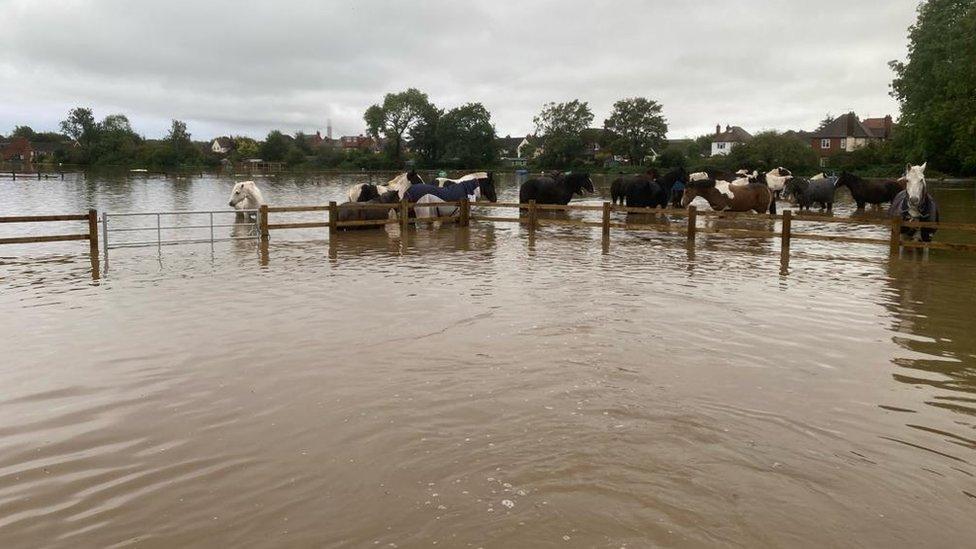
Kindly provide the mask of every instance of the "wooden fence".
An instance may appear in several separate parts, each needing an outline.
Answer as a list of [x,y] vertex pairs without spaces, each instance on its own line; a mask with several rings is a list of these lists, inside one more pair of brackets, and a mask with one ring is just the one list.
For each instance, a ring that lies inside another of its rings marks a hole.
[[[523,223],[530,229],[547,225],[601,227],[604,240],[609,240],[612,230],[649,230],[684,233],[692,246],[698,233],[736,237],[780,238],[783,259],[788,259],[791,240],[808,240],[885,245],[893,255],[899,253],[901,247],[937,249],[976,252],[976,244],[963,243],[902,241],[901,232],[902,227],[969,231],[976,232],[976,224],[920,222],[904,221],[900,218],[882,219],[856,219],[797,213],[787,209],[781,214],[757,214],[749,212],[699,211],[694,205],[684,209],[658,209],[620,206],[609,203],[554,205],[530,203],[481,202],[471,203],[465,201],[425,204],[420,206],[459,206],[459,216],[421,219],[409,218],[408,211],[415,203],[401,202],[395,205],[359,203],[348,207],[394,209],[398,211],[398,219],[358,221],[338,221],[338,206],[334,201],[325,206],[261,207],[258,220],[262,241],[267,241],[271,230],[326,227],[333,236],[341,228],[398,224],[405,230],[411,223],[434,221],[453,221],[464,227],[472,221]],[[885,227],[889,232],[889,238],[879,238],[795,232],[794,224],[804,222]],[[775,231],[735,228],[718,228],[698,227],[698,217],[713,218],[781,221],[780,231]],[[667,215],[686,218],[684,227],[673,227],[657,223],[633,223],[612,221],[612,212]],[[328,221],[319,222],[283,223],[269,223],[269,213],[312,212],[329,212]],[[570,219],[539,218],[539,211],[601,211],[601,221]],[[518,217],[471,214],[471,207],[485,208],[518,209]]]
[[88,221],[88,233],[46,235],[36,235],[16,237],[0,238],[0,244],[15,244],[38,243],[84,240],[89,241],[91,256],[98,258],[98,218],[96,210],[92,209],[86,214],[66,215],[15,216],[0,217],[0,224],[13,223],[42,223],[55,222]]

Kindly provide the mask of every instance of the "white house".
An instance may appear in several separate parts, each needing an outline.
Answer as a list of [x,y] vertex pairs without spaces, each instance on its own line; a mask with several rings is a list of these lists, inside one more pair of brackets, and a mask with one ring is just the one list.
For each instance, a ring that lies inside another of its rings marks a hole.
[[233,140],[228,137],[219,137],[214,139],[211,145],[211,149],[213,153],[218,154],[227,154],[232,150],[234,145]]
[[734,146],[750,141],[753,137],[749,133],[739,126],[731,126],[727,125],[725,131],[723,132],[720,125],[717,125],[715,134],[712,139],[711,152],[711,156],[724,155],[729,154]]

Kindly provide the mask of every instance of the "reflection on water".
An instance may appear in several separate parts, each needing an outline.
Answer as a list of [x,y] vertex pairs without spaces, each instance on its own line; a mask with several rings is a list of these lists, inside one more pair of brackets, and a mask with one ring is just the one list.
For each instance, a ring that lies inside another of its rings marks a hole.
[[[974,536],[976,413],[975,259],[971,256],[933,253],[930,261],[888,260],[885,247],[796,241],[789,276],[780,276],[776,243],[701,235],[693,253],[681,233],[618,232],[604,249],[599,229],[474,223],[468,228],[348,232],[330,242],[324,230],[275,231],[266,251],[252,241],[113,250],[108,275],[94,282],[77,243],[0,249],[0,327],[7,336],[0,372],[0,547],[69,546],[432,546],[463,547],[828,546],[966,546]],[[153,178],[0,184],[0,206],[4,213],[212,208],[226,199],[231,180]],[[262,184],[273,203],[318,203],[339,199],[352,178],[335,181],[284,178]],[[972,190],[941,189],[950,221],[972,217]],[[512,199],[515,185],[508,183],[500,199]]]

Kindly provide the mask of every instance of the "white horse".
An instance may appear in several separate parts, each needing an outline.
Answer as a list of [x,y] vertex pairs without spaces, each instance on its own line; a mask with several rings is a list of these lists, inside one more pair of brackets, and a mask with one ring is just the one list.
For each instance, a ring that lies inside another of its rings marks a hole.
[[255,210],[265,203],[263,196],[254,181],[243,181],[237,183],[232,190],[229,201],[229,205],[237,210]]
[[[415,171],[401,173],[384,185],[374,185],[377,196],[393,191],[397,192],[401,199],[405,190],[414,184],[421,184],[425,182]],[[347,195],[350,202],[358,202],[365,188],[371,184],[365,183],[360,183],[352,186],[348,189]]]

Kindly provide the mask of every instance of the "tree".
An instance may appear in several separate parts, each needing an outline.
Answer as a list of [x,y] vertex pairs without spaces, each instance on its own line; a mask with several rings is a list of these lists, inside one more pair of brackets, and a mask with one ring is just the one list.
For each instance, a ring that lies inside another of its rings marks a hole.
[[105,117],[91,133],[87,148],[89,164],[116,165],[128,165],[138,158],[142,140],[132,129],[128,118],[121,114],[113,114]]
[[836,118],[832,114],[828,112],[821,121],[818,127],[818,130],[822,130],[832,123]]
[[97,124],[90,108],[85,108],[79,107],[70,111],[67,119],[63,120],[60,124],[62,131],[77,142],[86,154],[97,132]]
[[582,133],[589,126],[593,119],[593,115],[587,103],[574,100],[566,103],[557,103],[551,102],[545,105],[540,113],[533,119],[536,129],[536,133],[542,140],[543,152],[540,156],[540,163],[547,167],[566,167],[578,159],[584,148]]
[[260,153],[260,146],[257,141],[251,138],[242,136],[236,136],[232,138],[234,145],[234,150],[232,154],[236,154],[238,158],[244,160],[258,157]]
[[260,153],[263,160],[268,161],[283,161],[288,153],[292,146],[288,137],[278,130],[274,130],[268,134],[265,141],[260,147]]
[[454,163],[459,167],[483,167],[492,165],[496,159],[495,137],[495,129],[491,122],[490,112],[480,103],[470,103],[450,110],[440,120],[437,133],[439,142],[443,150],[443,158],[449,163]]
[[37,135],[35,131],[31,127],[27,126],[16,126],[11,135],[11,137],[16,138],[25,138],[30,141],[34,141]]
[[411,147],[417,156],[421,166],[428,167],[433,167],[440,161],[442,146],[438,132],[439,125],[444,112],[432,105],[427,108],[411,131]]
[[605,130],[611,135],[610,148],[616,154],[626,155],[632,165],[642,165],[645,158],[655,149],[661,149],[668,128],[666,120],[662,114],[662,106],[656,101],[641,97],[621,99],[615,103],[610,116],[604,123]]
[[972,174],[976,172],[976,57],[976,0],[929,0],[919,4],[917,21],[909,30],[908,62],[891,61],[890,65],[896,75],[892,83],[892,95],[901,103],[900,138],[905,141],[909,159],[916,162],[929,161],[929,165],[946,172]]
[[188,133],[186,123],[179,120],[172,120],[170,132],[167,136],[167,140],[177,162],[181,164],[187,159],[193,156],[192,152],[196,150],[193,146],[190,133]]
[[812,148],[806,144],[792,137],[781,135],[773,130],[756,135],[752,140],[734,147],[726,157],[726,165],[731,168],[766,169],[781,166],[796,172],[811,171],[817,167],[817,157]]
[[426,94],[414,88],[398,93],[388,93],[384,98],[382,105],[374,105],[365,110],[364,117],[368,132],[372,137],[377,139],[381,136],[388,140],[390,157],[398,166],[401,162],[404,141],[410,136],[410,132],[433,107]]

